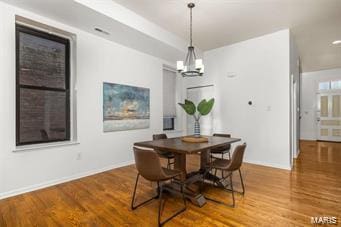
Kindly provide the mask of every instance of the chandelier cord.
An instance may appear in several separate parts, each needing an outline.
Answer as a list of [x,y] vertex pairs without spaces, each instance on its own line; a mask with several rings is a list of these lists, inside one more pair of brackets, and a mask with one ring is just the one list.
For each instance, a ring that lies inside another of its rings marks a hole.
[[190,46],[192,46],[192,8],[190,8]]

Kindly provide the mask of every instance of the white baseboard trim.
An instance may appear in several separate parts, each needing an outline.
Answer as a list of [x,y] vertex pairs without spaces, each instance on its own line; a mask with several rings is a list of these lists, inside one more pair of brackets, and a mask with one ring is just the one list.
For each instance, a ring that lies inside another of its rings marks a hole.
[[243,162],[247,163],[259,165],[265,166],[269,167],[283,169],[292,171],[291,170],[291,168],[289,164],[288,166],[275,163],[271,163],[260,161],[250,160],[246,160]]
[[297,159],[300,153],[300,149],[298,149],[296,153],[296,156],[293,158]]
[[118,168],[134,164],[136,162],[133,160],[132,160],[124,162],[108,166],[98,169],[88,171],[64,177],[57,179],[44,182],[17,189],[2,193],[0,193],[0,200],[29,192],[41,189],[70,181],[93,175],[107,171]]

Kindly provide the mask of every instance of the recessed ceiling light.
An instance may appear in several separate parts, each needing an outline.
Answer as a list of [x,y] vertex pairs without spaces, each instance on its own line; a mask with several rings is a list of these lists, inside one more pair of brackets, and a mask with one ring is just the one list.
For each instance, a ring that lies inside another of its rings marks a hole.
[[94,30],[98,32],[102,33],[106,35],[110,35],[110,33],[104,30],[97,27],[95,27]]
[[341,40],[336,40],[331,43],[335,45],[341,44]]

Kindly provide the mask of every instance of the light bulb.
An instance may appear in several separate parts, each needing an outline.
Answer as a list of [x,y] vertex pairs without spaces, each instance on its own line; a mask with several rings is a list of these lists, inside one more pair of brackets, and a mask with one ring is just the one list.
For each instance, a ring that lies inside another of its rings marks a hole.
[[177,70],[179,71],[183,71],[184,70],[184,66],[183,61],[177,61]]
[[199,70],[202,68],[203,64],[203,63],[202,59],[196,59],[195,63],[195,67],[198,71]]
[[200,70],[200,74],[203,74],[204,72],[204,66],[203,64]]

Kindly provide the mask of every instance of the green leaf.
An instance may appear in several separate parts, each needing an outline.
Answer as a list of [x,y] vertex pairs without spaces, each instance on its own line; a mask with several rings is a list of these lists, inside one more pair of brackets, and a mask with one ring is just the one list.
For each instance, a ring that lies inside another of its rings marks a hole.
[[207,102],[206,99],[204,99],[199,103],[197,108],[199,113],[203,116],[207,115],[208,114],[209,114],[213,107],[215,99],[213,98],[211,99]]
[[185,111],[186,113],[190,115],[194,115],[196,111],[196,109],[195,104],[191,101],[186,99],[184,104],[182,103],[178,103]]
[[195,107],[195,104],[191,101],[187,99],[185,99],[185,104],[188,105],[194,105]]

